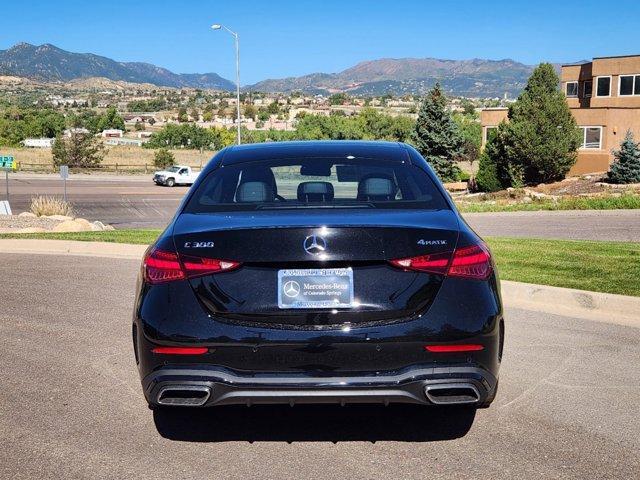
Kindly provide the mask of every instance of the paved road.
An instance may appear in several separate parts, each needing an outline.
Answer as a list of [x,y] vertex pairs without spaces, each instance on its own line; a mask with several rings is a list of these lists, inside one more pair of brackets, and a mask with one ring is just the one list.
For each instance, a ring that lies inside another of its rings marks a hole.
[[282,407],[222,408],[187,414],[173,422],[155,421],[142,398],[130,344],[130,320],[137,261],[80,257],[5,255],[0,265],[0,374],[0,478],[102,479],[107,478],[262,478],[354,478],[406,479],[499,478],[636,478],[640,469],[640,419],[637,408],[640,401],[640,329],[511,309],[507,309],[507,337],[499,396],[491,408],[466,417],[453,410],[400,407]]
[[[79,216],[108,223],[120,228],[163,228],[170,220],[188,187],[165,188],[154,185],[149,178],[133,177],[123,177],[119,180],[108,176],[96,177],[78,176],[68,182],[68,194]],[[640,241],[640,209],[611,211],[516,212],[512,213],[500,213],[466,214],[465,218],[483,236],[504,236],[625,241]],[[36,194],[62,195],[62,181],[53,175],[41,176],[13,174],[10,182],[11,204],[15,212],[27,210],[32,196]]]

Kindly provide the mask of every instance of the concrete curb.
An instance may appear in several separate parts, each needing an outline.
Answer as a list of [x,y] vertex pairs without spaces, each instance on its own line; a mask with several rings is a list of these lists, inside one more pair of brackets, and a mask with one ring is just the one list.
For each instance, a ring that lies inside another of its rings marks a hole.
[[0,253],[5,254],[9,253],[62,255],[66,254],[73,255],[141,260],[149,245],[137,245],[106,242],[94,242],[36,239],[0,239]]
[[[640,328],[640,297],[634,297],[539,285],[508,281],[501,281],[503,301],[506,307],[536,311]],[[141,260],[147,246],[104,242],[93,242],[31,239],[0,239],[0,253],[71,255]]]
[[587,320],[598,321],[640,328],[640,297],[636,297],[564,288],[508,281],[502,281],[501,283],[504,306],[538,311],[546,313],[575,317]]

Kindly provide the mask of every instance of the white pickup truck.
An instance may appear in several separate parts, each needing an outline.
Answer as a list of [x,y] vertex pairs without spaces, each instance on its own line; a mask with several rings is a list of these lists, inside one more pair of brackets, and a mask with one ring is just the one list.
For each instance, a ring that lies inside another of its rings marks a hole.
[[189,185],[194,183],[200,172],[194,172],[191,167],[176,165],[169,167],[165,170],[154,172],[153,181],[158,185],[164,185],[170,187],[177,185]]

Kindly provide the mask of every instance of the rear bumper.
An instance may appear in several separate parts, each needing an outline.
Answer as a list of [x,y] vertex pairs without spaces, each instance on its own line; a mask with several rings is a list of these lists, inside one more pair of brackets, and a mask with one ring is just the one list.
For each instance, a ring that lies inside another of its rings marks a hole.
[[494,398],[497,380],[491,373],[479,367],[463,366],[419,366],[408,368],[400,372],[387,373],[381,372],[364,376],[318,377],[275,375],[245,376],[222,369],[195,365],[189,366],[166,366],[146,376],[142,381],[145,397],[151,405],[198,406],[272,404],[332,403],[336,404],[359,403],[408,403],[428,405],[445,404],[473,404],[484,407]]

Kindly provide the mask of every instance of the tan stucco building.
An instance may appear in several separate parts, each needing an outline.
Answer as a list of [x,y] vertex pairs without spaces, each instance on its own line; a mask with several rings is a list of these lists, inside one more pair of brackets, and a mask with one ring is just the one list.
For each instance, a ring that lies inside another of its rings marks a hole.
[[[583,141],[578,153],[578,159],[569,174],[577,174],[607,171],[613,158],[611,151],[618,148],[628,128],[633,132],[637,140],[640,140],[640,55],[633,56],[605,57],[594,58],[592,62],[581,64],[563,65],[561,72],[561,87],[567,98],[567,102],[576,121],[583,131]],[[507,108],[482,109],[480,117],[483,133],[483,146],[499,123],[507,118]]]

